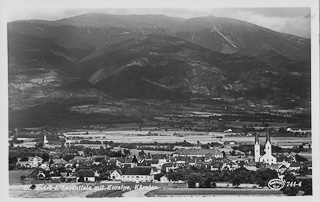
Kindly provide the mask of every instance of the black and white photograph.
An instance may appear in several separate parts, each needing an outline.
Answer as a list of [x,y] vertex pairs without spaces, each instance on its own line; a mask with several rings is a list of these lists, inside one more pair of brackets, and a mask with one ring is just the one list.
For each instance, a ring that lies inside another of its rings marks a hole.
[[43,198],[106,198],[149,197],[175,200],[181,197],[196,200],[226,199],[226,197],[271,197],[275,200],[294,199],[313,201],[319,194],[319,4],[317,0],[298,1],[256,1],[252,0],[198,1],[143,1],[61,0],[51,1],[29,0],[0,1],[2,7],[1,22],[2,66],[1,93],[6,101],[1,112],[5,118],[1,121],[3,154],[8,161],[3,172],[9,179],[4,181],[9,199]]

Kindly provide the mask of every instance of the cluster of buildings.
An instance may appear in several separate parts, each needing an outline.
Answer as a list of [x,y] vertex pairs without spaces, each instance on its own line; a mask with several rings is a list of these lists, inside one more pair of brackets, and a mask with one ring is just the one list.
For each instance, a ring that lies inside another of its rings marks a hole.
[[270,168],[277,170],[282,169],[287,169],[294,173],[298,174],[302,167],[307,167],[307,169],[312,169],[311,164],[307,159],[297,159],[295,154],[276,154],[272,153],[272,145],[269,132],[267,132],[264,147],[264,152],[259,151],[261,147],[257,134],[255,134],[254,149],[254,155],[248,156],[243,153],[237,153],[233,155],[222,152],[217,149],[208,149],[194,148],[190,149],[182,148],[171,154],[158,154],[152,155],[143,153],[137,156],[130,155],[125,157],[93,156],[86,156],[83,151],[79,151],[77,156],[67,161],[62,158],[53,158],[48,161],[44,162],[42,158],[38,156],[18,159],[17,166],[25,168],[35,168],[33,172],[28,177],[37,177],[40,179],[62,180],[67,181],[73,180],[80,181],[94,181],[98,179],[107,180],[113,180],[127,182],[154,182],[156,175],[162,173],[163,176],[156,181],[164,182],[168,182],[168,178],[166,178],[166,173],[170,172],[174,172],[180,168],[186,168],[193,167],[199,169],[214,171],[232,171],[241,168],[245,168],[249,170],[256,170],[262,167]]

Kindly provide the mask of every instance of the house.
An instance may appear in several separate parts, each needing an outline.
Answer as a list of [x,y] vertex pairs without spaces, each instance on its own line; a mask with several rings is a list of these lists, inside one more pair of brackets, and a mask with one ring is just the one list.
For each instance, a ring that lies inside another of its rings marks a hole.
[[161,184],[162,183],[166,183],[169,182],[168,178],[166,176],[162,176],[160,179]]
[[237,164],[241,167],[243,167],[247,162],[248,164],[248,160],[245,158],[237,156],[228,156],[227,158],[231,160],[233,162],[231,163]]
[[158,159],[158,164],[160,167],[164,164],[168,162],[169,162],[169,160],[165,158],[161,158],[163,159]]
[[272,165],[266,164],[266,167],[272,170],[277,170],[278,169],[278,165],[276,164],[270,164]]
[[221,170],[224,170],[229,171],[233,170],[232,165],[234,164],[230,163],[232,164],[225,163],[221,166]]
[[294,156],[291,154],[286,155],[282,154],[278,154],[276,157],[278,163],[279,162],[285,161],[289,163],[294,162],[296,162],[296,160],[295,156]]
[[64,167],[69,163],[62,158],[60,159],[52,159],[52,163],[53,162],[50,166],[51,168],[55,168]]
[[57,170],[50,172],[51,176],[51,180],[55,182],[60,182],[61,178],[61,173]]
[[211,163],[211,165],[210,170],[213,171],[217,171],[221,170],[223,163],[219,162],[215,162]]
[[207,162],[212,162],[213,159],[212,159],[211,155],[207,154],[206,155],[204,161]]
[[45,162],[40,165],[40,168],[47,171],[50,171],[50,165],[48,161]]
[[212,162],[220,162],[224,164],[224,163],[231,164],[232,162],[233,161],[228,158],[220,158],[218,159],[212,159]]
[[92,166],[92,165],[94,162],[95,161],[91,159],[87,159],[81,164],[87,166]]
[[196,163],[195,167],[199,169],[203,169],[207,170],[210,169],[211,171],[211,163],[209,162],[198,162],[200,163]]
[[103,158],[99,157],[95,158],[94,159],[94,160],[92,164],[93,165],[98,165],[102,164]]
[[230,147],[239,146],[239,144],[235,141],[231,140],[233,141],[225,141],[224,144],[225,147]]
[[170,162],[171,163],[166,163],[162,165],[162,169],[161,167],[162,172],[166,172],[167,173],[171,171],[169,170],[173,170],[173,171],[177,169],[179,167],[174,164]]
[[113,170],[115,171],[111,172],[110,177],[110,179],[115,180],[121,180],[122,173],[120,169],[116,169],[118,170]]
[[41,157],[37,156],[33,157],[29,157],[28,160],[29,165],[30,163],[31,168],[36,168],[42,163],[43,159]]
[[156,167],[160,169],[161,167],[159,164],[159,160],[157,159],[144,159],[137,165],[142,166],[149,166]]
[[76,164],[80,164],[86,161],[87,159],[85,157],[81,156],[76,156],[68,162],[71,162],[69,163]]
[[37,175],[36,174],[36,178],[41,180],[42,179],[46,179],[47,176],[48,178],[49,174],[47,171],[40,169]]
[[137,166],[137,163],[134,162],[134,158],[133,158],[125,157],[127,158],[123,158],[119,159],[119,162],[121,162],[120,165],[121,163],[121,167],[133,167]]
[[154,181],[154,176],[156,169],[152,167],[142,166],[144,167],[137,166],[137,167],[125,169],[126,170],[122,170],[122,176],[121,180],[124,182],[150,182]]
[[218,150],[214,149],[215,150],[207,149],[182,149],[177,151],[174,156],[181,156],[196,157],[200,157],[211,156],[213,158],[223,158],[223,153]]
[[244,166],[247,170],[256,171],[257,169],[256,162],[249,162],[245,165]]
[[290,162],[290,167],[288,168],[292,171],[298,172],[300,169],[300,163],[296,162],[292,162],[291,164]]
[[290,166],[290,163],[289,163],[285,161],[282,162],[278,165],[277,172],[282,173],[286,171]]
[[79,182],[94,182],[95,180],[95,173],[91,170],[79,170],[76,174],[76,181]]
[[22,157],[24,158],[18,158],[18,160],[16,164],[17,166],[27,168],[31,168],[31,166],[29,162],[27,157]]
[[50,174],[49,171],[44,170],[40,168],[36,168],[36,169],[32,171],[28,176],[27,174],[27,178],[33,178],[40,179],[44,179],[48,178]]

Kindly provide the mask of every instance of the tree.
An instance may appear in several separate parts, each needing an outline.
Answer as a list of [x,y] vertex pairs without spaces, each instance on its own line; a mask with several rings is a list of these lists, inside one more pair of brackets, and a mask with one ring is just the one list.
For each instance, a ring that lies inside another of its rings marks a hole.
[[[286,185],[286,186],[281,189],[282,193],[289,196],[295,196],[299,191],[299,187],[290,187]],[[290,172],[286,172],[284,178],[285,181],[286,179],[286,182],[297,182],[297,180],[295,176],[291,173]]]
[[297,196],[295,195],[299,192],[299,188],[297,187],[291,187],[285,186],[285,187],[281,189],[282,193],[288,196]]
[[312,195],[312,179],[304,179],[303,181],[302,179],[301,188],[300,187],[301,191],[304,191],[304,194],[302,195]]
[[129,156],[131,153],[129,149],[124,149],[123,151],[125,155],[125,156]]
[[65,144],[66,140],[64,139],[62,139],[61,144],[61,148],[64,148],[65,146]]
[[254,177],[254,183],[258,184],[259,186],[263,188],[263,187],[267,186],[267,183],[272,179],[274,179],[278,177],[278,175],[276,171],[275,170],[267,169],[260,169],[256,171]]
[[191,188],[195,188],[197,182],[198,184],[199,182],[200,187],[202,187],[202,177],[200,173],[192,173],[188,175],[187,178],[188,187]]
[[63,159],[68,162],[70,162],[68,161],[72,159],[76,156],[73,155],[70,155],[68,154],[64,156]]
[[139,155],[140,156],[145,155],[145,154],[144,150],[142,150],[138,153]]
[[179,169],[175,172],[174,172],[170,169],[169,173],[167,175],[168,180],[172,181],[185,180],[186,173],[183,169]]
[[236,188],[239,187],[239,186],[242,182],[242,180],[240,176],[238,175],[237,175],[233,177],[232,181],[232,185],[236,187]]
[[203,187],[206,188],[214,188],[216,187],[216,183],[214,181],[213,177],[206,175],[205,176],[205,177],[203,181],[204,181],[203,183]]
[[43,148],[43,144],[44,145],[42,141],[40,141],[36,143],[35,147],[36,149],[41,148]]
[[47,153],[43,153],[41,157],[43,159],[42,163],[43,162],[49,161],[49,154]]
[[160,181],[160,178],[163,176],[165,176],[161,173],[159,174],[154,175],[154,179],[158,181]]
[[136,157],[136,156],[135,154],[132,160],[132,163],[138,163],[138,161]]
[[78,182],[84,182],[84,177],[83,176],[79,176]]

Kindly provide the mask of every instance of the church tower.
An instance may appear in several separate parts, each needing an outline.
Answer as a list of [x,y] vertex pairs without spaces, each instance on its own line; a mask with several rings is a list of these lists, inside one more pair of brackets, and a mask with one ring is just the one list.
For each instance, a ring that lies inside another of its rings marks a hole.
[[257,134],[255,130],[255,141],[254,150],[255,162],[259,162],[260,156],[260,148],[259,139]]
[[49,142],[48,141],[46,137],[46,135],[44,135],[43,146],[44,147],[46,147]]
[[270,135],[269,130],[267,130],[266,139],[265,148],[264,152],[265,150],[265,154],[270,155],[272,155],[272,147],[270,139]]

